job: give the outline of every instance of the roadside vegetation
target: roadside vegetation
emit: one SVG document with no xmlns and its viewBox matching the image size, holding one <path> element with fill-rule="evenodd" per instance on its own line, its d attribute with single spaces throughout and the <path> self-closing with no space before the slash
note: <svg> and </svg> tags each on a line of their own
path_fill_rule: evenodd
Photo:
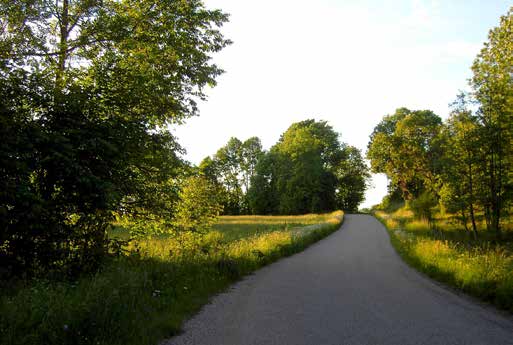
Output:
<svg viewBox="0 0 513 345">
<path fill-rule="evenodd" d="M 470 91 L 460 93 L 452 105 L 452 110 L 445 122 L 431 110 L 397 109 L 395 113 L 385 116 L 371 134 L 367 154 L 373 172 L 385 174 L 389 178 L 388 195 L 372 211 L 389 229 L 393 245 L 409 263 L 432 277 L 508 310 L 513 311 L 513 176 L 513 9 L 511 9 L 490 32 L 487 41 L 474 61 L 469 82 Z"/>
<path fill-rule="evenodd" d="M 221 217 L 218 223 L 206 233 L 184 232 L 134 240 L 117 257 L 109 259 L 95 274 L 85 275 L 75 281 L 22 280 L 8 287 L 3 286 L 0 301 L 0 343 L 5 344 L 154 344 L 177 333 L 183 321 L 204 305 L 213 294 L 221 292 L 239 278 L 279 258 L 300 251 L 309 245 L 339 228 L 344 214 L 338 211 L 329 214 L 282 217 L 264 216 L 239 216 Z M 118 224 L 111 236 L 118 238 L 130 237 L 129 222 L 125 221 L 123 226 Z"/>
<path fill-rule="evenodd" d="M 432 225 L 425 219 L 417 219 L 409 208 L 404 207 L 394 211 L 375 211 L 374 215 L 388 228 L 392 244 L 405 261 L 415 268 L 433 278 L 508 311 L 513 312 L 513 227 L 504 228 L 504 239 L 500 242 L 494 241 L 495 233 L 487 230 L 481 215 L 477 224 L 480 235 L 479 240 L 474 240 L 467 232 L 463 230 L 460 221 L 453 215 L 442 215 L 438 212 L 433 218 L 436 223 L 437 233 L 433 232 Z"/>
</svg>

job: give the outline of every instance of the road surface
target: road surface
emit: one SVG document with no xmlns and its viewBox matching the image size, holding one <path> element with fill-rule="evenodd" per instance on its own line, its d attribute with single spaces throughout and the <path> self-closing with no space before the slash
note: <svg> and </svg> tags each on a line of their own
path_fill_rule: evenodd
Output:
<svg viewBox="0 0 513 345">
<path fill-rule="evenodd" d="M 391 246 L 387 232 L 374 217 L 366 215 L 346 215 L 344 224 L 340 230 L 310 247 L 303 252 L 281 260 L 260 270 L 236 284 L 228 291 L 215 297 L 201 312 L 185 324 L 184 333 L 163 343 L 167 345 L 197 344 L 214 345 L 252 345 L 275 344 L 279 345 L 364 344 L 448 344 L 513 344 L 513 319 L 440 286 L 407 266 L 399 257 Z"/>
</svg>

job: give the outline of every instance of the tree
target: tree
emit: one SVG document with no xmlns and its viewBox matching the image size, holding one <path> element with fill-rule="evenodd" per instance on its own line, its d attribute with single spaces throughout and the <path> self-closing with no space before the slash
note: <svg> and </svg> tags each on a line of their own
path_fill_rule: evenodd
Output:
<svg viewBox="0 0 513 345">
<path fill-rule="evenodd" d="M 218 51 L 231 42 L 224 39 L 218 29 L 227 19 L 227 15 L 218 10 L 206 10 L 200 0 L 178 1 L 168 0 L 159 2 L 126 0 L 121 1 L 59 0 L 54 2 L 45 0 L 33 1 L 29 4 L 21 0 L 3 0 L 1 4 L 2 22 L 3 29 L 0 37 L 1 57 L 4 73 L 9 74 L 16 70 L 28 70 L 29 75 L 39 74 L 55 80 L 52 92 L 56 106 L 67 101 L 64 97 L 76 87 L 95 99 L 88 103 L 94 110 L 100 108 L 103 115 L 124 114 L 155 125 L 171 121 L 177 123 L 197 112 L 195 98 L 205 98 L 202 87 L 215 84 L 215 79 L 222 71 L 214 64 L 210 63 L 210 54 Z"/>
<path fill-rule="evenodd" d="M 426 189 L 437 195 L 440 187 L 439 174 L 441 166 L 442 145 L 439 134 L 442 127 L 442 121 L 438 116 L 429 110 L 411 111 L 405 108 L 399 108 L 394 115 L 385 117 L 375 128 L 371 135 L 368 147 L 367 156 L 371 163 L 371 170 L 376 173 L 385 173 L 392 183 L 400 187 L 405 200 L 411 200 L 418 196 Z"/>
<path fill-rule="evenodd" d="M 358 207 L 365 197 L 365 191 L 367 187 L 367 182 L 370 177 L 369 170 L 363 159 L 361 153 L 357 148 L 350 146 L 345 146 L 343 150 L 345 157 L 336 168 L 335 173 L 337 177 L 338 181 L 335 198 L 336 198 L 337 208 L 352 212 L 358 211 Z"/>
<path fill-rule="evenodd" d="M 513 131 L 513 78 L 511 66 L 513 66 L 513 9 L 501 18 L 500 25 L 490 31 L 487 41 L 472 65 L 473 75 L 470 84 L 473 90 L 473 95 L 480 105 L 477 114 L 482 125 L 481 142 L 486 151 L 486 171 L 488 190 L 488 201 L 485 207 L 485 214 L 489 227 L 495 231 L 497 238 L 501 238 L 501 218 L 511 201 L 513 187 L 512 183 Z"/>
<path fill-rule="evenodd" d="M 341 207 L 349 211 L 354 211 L 362 200 L 368 176 L 367 168 L 357 150 L 339 142 L 338 135 L 325 121 L 306 120 L 291 125 L 282 135 L 280 139 L 260 161 L 256 168 L 256 173 L 249 192 L 250 198 L 250 203 L 254 213 L 295 214 L 325 212 Z"/>
<path fill-rule="evenodd" d="M 225 214 L 234 215 L 240 214 L 243 204 L 244 193 L 242 188 L 241 155 L 240 155 L 242 143 L 239 139 L 232 137 L 225 146 L 221 147 L 212 158 L 212 167 L 215 172 L 215 181 L 224 188 L 224 200 L 223 204 Z"/>
<path fill-rule="evenodd" d="M 2 0 L 0 4 L 0 114 L 7 145 L 1 145 L 0 158 L 6 162 L 6 169 L 0 169 L 2 185 L 7 187 L 0 192 L 1 232 L 0 255 L 1 265 L 11 271 L 25 272 L 40 267 L 51 268 L 72 263 L 79 270 L 100 258 L 107 248 L 106 233 L 114 211 L 169 218 L 173 215 L 170 207 L 177 198 L 177 177 L 185 167 L 178 155 L 182 150 L 164 125 L 179 122 L 197 113 L 195 99 L 204 98 L 203 87 L 215 84 L 215 79 L 222 71 L 210 61 L 210 55 L 230 43 L 221 36 L 219 28 L 228 18 L 219 10 L 207 10 L 200 1 L 100 1 L 78 0 L 40 1 Z"/>
<path fill-rule="evenodd" d="M 279 170 L 279 155 L 272 152 L 265 152 L 259 160 L 255 168 L 255 173 L 251 180 L 250 187 L 247 194 L 250 213 L 262 215 L 265 214 L 276 214 L 278 209 L 278 198 L 276 186 L 277 175 L 276 175 Z"/>
<path fill-rule="evenodd" d="M 213 184 L 203 176 L 199 175 L 189 177 L 184 181 L 179 193 L 179 200 L 175 208 L 176 211 L 174 223 L 177 228 L 182 231 L 190 231 L 202 233 L 208 231 L 215 222 L 217 218 L 222 211 L 222 207 L 219 196 L 219 188 Z"/>
<path fill-rule="evenodd" d="M 246 139 L 242 144 L 240 148 L 240 165 L 242 184 L 244 196 L 242 207 L 242 212 L 246 214 L 250 213 L 248 196 L 248 192 L 250 188 L 252 179 L 255 175 L 257 165 L 263 154 L 262 145 L 260 139 L 257 137 L 253 137 Z"/>
<path fill-rule="evenodd" d="M 481 145 L 481 128 L 478 117 L 468 110 L 466 96 L 462 93 L 454 104 L 455 108 L 446 122 L 443 132 L 446 144 L 444 157 L 445 161 L 442 177 L 443 183 L 441 194 L 441 201 L 449 212 L 458 213 L 465 228 L 469 233 L 468 222 L 470 221 L 474 238 L 477 239 L 476 208 L 484 200 L 482 196 L 486 194 L 484 187 L 484 180 L 485 172 L 481 163 L 485 158 Z"/>
<path fill-rule="evenodd" d="M 231 215 L 246 214 L 250 212 L 249 207 L 248 192 L 250 188 L 251 180 L 255 173 L 256 167 L 263 154 L 260 139 L 257 137 L 251 137 L 242 143 L 236 136 L 229 139 L 226 145 L 220 148 L 213 157 L 206 157 L 200 165 L 200 170 L 214 182 L 223 189 L 224 201 L 224 212 Z"/>
</svg>

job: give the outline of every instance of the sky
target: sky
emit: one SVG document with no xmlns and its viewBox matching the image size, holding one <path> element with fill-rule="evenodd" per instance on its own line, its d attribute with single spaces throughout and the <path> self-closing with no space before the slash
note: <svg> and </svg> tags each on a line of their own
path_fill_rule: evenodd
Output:
<svg viewBox="0 0 513 345">
<path fill-rule="evenodd" d="M 178 141 L 187 151 L 185 158 L 196 165 L 205 157 L 213 154 L 233 136 L 243 140 L 253 136 L 259 136 L 265 149 L 269 149 L 292 123 L 311 118 L 327 121 L 341 135 L 341 141 L 358 148 L 365 154 L 369 137 L 373 129 L 385 115 L 393 113 L 398 107 L 406 107 L 412 110 L 429 109 L 445 119 L 450 111 L 449 106 L 460 90 L 466 90 L 471 73 L 471 65 L 487 38 L 488 31 L 499 24 L 499 17 L 505 14 L 513 3 L 499 0 L 424 0 L 314 0 L 266 0 L 252 1 L 230 0 L 204 0 L 205 7 L 212 9 L 217 8 L 230 14 L 230 22 L 223 26 L 222 33 L 234 43 L 212 58 L 226 72 L 217 79 L 217 87 L 206 90 L 208 100 L 199 104 L 200 115 L 173 129 Z M 374 175 L 361 208 L 379 203 L 386 193 L 387 178 L 381 175 Z"/>
</svg>

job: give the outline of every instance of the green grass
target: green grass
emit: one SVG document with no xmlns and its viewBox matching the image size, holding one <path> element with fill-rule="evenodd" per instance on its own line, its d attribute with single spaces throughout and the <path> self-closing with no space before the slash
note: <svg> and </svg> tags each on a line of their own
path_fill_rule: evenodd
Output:
<svg viewBox="0 0 513 345">
<path fill-rule="evenodd" d="M 233 282 L 245 275 L 275 260 L 302 250 L 309 245 L 339 228 L 343 218 L 343 212 L 336 212 L 331 214 L 282 217 L 221 217 L 220 222 L 207 235 L 183 234 L 179 236 L 166 236 L 138 241 L 129 245 L 126 254 L 105 264 L 97 274 L 85 276 L 74 283 L 36 280 L 18 282 L 7 289 L 3 289 L 0 298 L 0 344 L 154 344 L 179 332 L 183 321 L 199 310 L 213 294 L 222 291 Z M 127 236 L 126 229 L 117 226 L 111 235 L 122 238 Z"/>
<path fill-rule="evenodd" d="M 380 211 L 375 212 L 375 216 L 387 227 L 393 245 L 406 262 L 433 278 L 508 311 L 513 312 L 513 255 L 511 237 L 511 231 L 505 231 L 505 241 L 498 243 L 492 241 L 494 235 L 481 228 L 479 232 L 480 237 L 479 241 L 474 241 L 450 215 L 440 216 L 436 219 L 436 224 L 441 233 L 435 236 L 426 221 L 415 220 L 410 212 L 404 208 L 392 213 Z"/>
<path fill-rule="evenodd" d="M 324 223 L 326 220 L 326 215 L 312 214 L 297 216 L 224 216 L 220 217 L 219 222 L 213 226 L 213 229 L 221 233 L 224 240 L 229 241 L 237 240 L 242 238 L 259 235 L 275 231 L 281 231 L 285 229 L 289 230 L 304 227 L 310 225 Z"/>
</svg>

